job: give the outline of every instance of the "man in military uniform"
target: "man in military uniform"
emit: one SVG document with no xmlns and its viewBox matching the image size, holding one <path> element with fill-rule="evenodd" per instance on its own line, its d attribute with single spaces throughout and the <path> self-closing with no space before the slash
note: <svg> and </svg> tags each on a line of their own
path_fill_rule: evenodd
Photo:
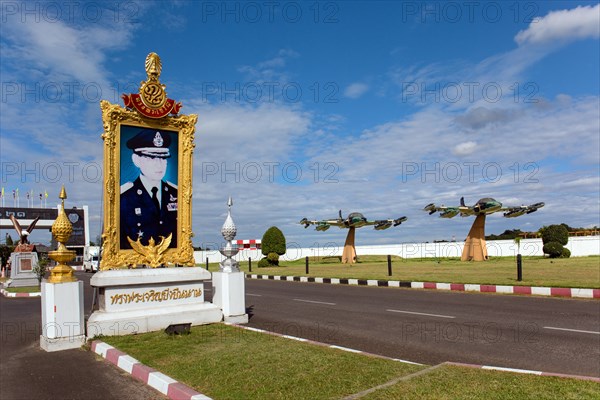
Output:
<svg viewBox="0 0 600 400">
<path fill-rule="evenodd" d="M 148 245 L 149 239 L 153 237 L 156 244 L 161 242 L 160 236 L 168 237 L 172 233 L 170 248 L 177 247 L 177 186 L 163 180 L 167 169 L 167 161 L 170 156 L 169 146 L 171 142 L 170 133 L 149 129 L 142 129 L 139 133 L 127 141 L 126 146 L 133 150 L 132 159 L 134 164 L 140 171 L 138 178 L 121 186 L 120 205 L 120 249 L 132 249 L 126 237 L 136 241 L 140 238 L 143 245 Z"/>
</svg>

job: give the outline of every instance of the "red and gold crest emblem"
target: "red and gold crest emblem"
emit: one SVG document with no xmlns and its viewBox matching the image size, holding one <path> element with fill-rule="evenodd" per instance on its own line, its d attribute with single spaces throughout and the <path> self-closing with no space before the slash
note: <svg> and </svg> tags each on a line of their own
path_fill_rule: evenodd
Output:
<svg viewBox="0 0 600 400">
<path fill-rule="evenodd" d="M 159 82 L 159 77 L 161 72 L 162 66 L 159 56 L 155 53 L 150 53 L 146 58 L 145 64 L 148 80 L 141 82 L 139 94 L 123 94 L 122 97 L 127 108 L 133 108 L 146 117 L 151 118 L 162 118 L 170 114 L 177 115 L 182 106 L 180 102 L 177 103 L 173 100 L 168 98 L 165 90 L 165 86 Z"/>
</svg>

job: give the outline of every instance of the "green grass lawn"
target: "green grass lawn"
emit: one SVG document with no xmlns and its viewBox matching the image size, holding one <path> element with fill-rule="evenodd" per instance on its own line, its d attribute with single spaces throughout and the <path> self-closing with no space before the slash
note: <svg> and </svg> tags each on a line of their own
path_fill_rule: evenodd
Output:
<svg viewBox="0 0 600 400">
<path fill-rule="evenodd" d="M 40 286 L 26 286 L 24 287 L 14 287 L 4 288 L 7 292 L 14 293 L 34 293 L 41 292 L 41 290 Z"/>
<path fill-rule="evenodd" d="M 193 327 L 189 335 L 169 336 L 162 332 L 116 337 L 100 338 L 149 366 L 215 399 L 337 399 L 372 388 L 402 377 L 407 380 L 369 394 L 367 399 L 521 399 L 526 398 L 597 399 L 600 388 L 598 383 L 562 378 L 534 376 L 445 365 L 423 375 L 412 377 L 406 376 L 428 368 L 309 344 L 219 324 Z"/>
<path fill-rule="evenodd" d="M 516 261 L 515 257 L 496 257 L 484 262 L 463 262 L 458 258 L 428 259 L 402 259 L 398 257 L 392 257 L 393 276 L 388 276 L 387 256 L 361 256 L 356 264 L 341 264 L 338 257 L 328 257 L 309 260 L 309 276 L 318 277 L 393 280 L 510 285 L 600 288 L 600 256 L 578 257 L 566 259 L 552 259 L 541 257 L 523 257 L 523 281 L 517 281 Z M 281 261 L 281 266 L 273 268 L 257 268 L 257 262 L 252 262 L 252 274 L 305 276 L 305 259 L 292 261 Z M 248 261 L 239 263 L 243 271 L 248 272 Z M 209 264 L 210 271 L 218 270 L 218 264 Z"/>
<path fill-rule="evenodd" d="M 366 400 L 410 399 L 442 399 L 447 400 L 454 399 L 458 400 L 479 399 L 503 400 L 524 399 L 556 399 L 567 400 L 600 399 L 600 384 L 594 382 L 556 377 L 540 376 L 476 369 L 458 366 L 444 365 L 434 371 L 377 391 L 362 398 Z"/>
<path fill-rule="evenodd" d="M 193 327 L 189 335 L 169 336 L 162 332 L 116 337 L 107 337 L 101 339 L 142 362 L 178 380 L 215 399 L 320 399 L 337 398 L 381 384 L 398 376 L 409 374 L 424 367 L 370 357 L 308 344 L 220 324 L 203 326 Z"/>
</svg>

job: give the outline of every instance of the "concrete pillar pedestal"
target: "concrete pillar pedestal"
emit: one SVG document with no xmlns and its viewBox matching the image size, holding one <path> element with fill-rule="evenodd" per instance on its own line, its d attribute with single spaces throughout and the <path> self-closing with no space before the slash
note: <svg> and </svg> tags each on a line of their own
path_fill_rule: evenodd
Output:
<svg viewBox="0 0 600 400">
<path fill-rule="evenodd" d="M 212 273 L 213 304 L 221 308 L 223 313 L 225 322 L 240 323 L 248 323 L 248 316 L 245 305 L 245 280 L 244 273 L 240 271 L 238 272 L 216 272 Z"/>
<path fill-rule="evenodd" d="M 58 283 L 50 283 L 44 280 L 41 284 L 42 328 L 42 334 L 40 337 L 40 344 L 41 348 L 49 352 L 78 348 L 85 344 L 84 308 L 83 301 L 83 282 L 81 281 Z"/>
</svg>

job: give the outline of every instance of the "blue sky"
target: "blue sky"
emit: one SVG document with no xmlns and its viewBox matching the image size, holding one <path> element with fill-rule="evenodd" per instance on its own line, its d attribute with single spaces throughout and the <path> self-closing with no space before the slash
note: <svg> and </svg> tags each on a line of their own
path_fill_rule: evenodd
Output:
<svg viewBox="0 0 600 400">
<path fill-rule="evenodd" d="M 302 246 L 342 244 L 346 233 L 335 228 L 319 233 L 296 224 L 301 218 L 320 219 L 358 211 L 373 219 L 409 217 L 402 226 L 384 231 L 360 230 L 357 244 L 384 244 L 465 237 L 471 219 L 441 220 L 420 210 L 430 202 L 453 205 L 464 195 L 468 204 L 488 195 L 510 206 L 545 201 L 546 207 L 539 212 L 512 220 L 496 215 L 488 219 L 488 233 L 499 233 L 507 229 L 536 230 L 543 225 L 565 222 L 573 226 L 600 226 L 600 159 L 599 64 L 600 7 L 597 2 L 341 2 L 212 2 L 2 2 L 0 37 L 2 95 L 0 118 L 1 185 L 5 188 L 6 205 L 12 205 L 12 190 L 19 187 L 23 206 L 26 190 L 47 191 L 55 201 L 61 184 L 67 187 L 70 205 L 90 205 L 92 239 L 101 232 L 102 154 L 100 99 L 121 103 L 120 94 L 136 92 L 145 76 L 144 59 L 152 50 L 160 55 L 163 65 L 161 79 L 170 98 L 183 102 L 183 113 L 198 113 L 194 162 L 193 226 L 196 245 L 213 246 L 222 241 L 219 232 L 225 217 L 227 196 L 234 197 L 233 213 L 240 239 L 260 238 L 269 225 L 280 226 L 289 241 Z M 49 235 L 38 231 L 35 239 L 46 241 Z"/>
</svg>

